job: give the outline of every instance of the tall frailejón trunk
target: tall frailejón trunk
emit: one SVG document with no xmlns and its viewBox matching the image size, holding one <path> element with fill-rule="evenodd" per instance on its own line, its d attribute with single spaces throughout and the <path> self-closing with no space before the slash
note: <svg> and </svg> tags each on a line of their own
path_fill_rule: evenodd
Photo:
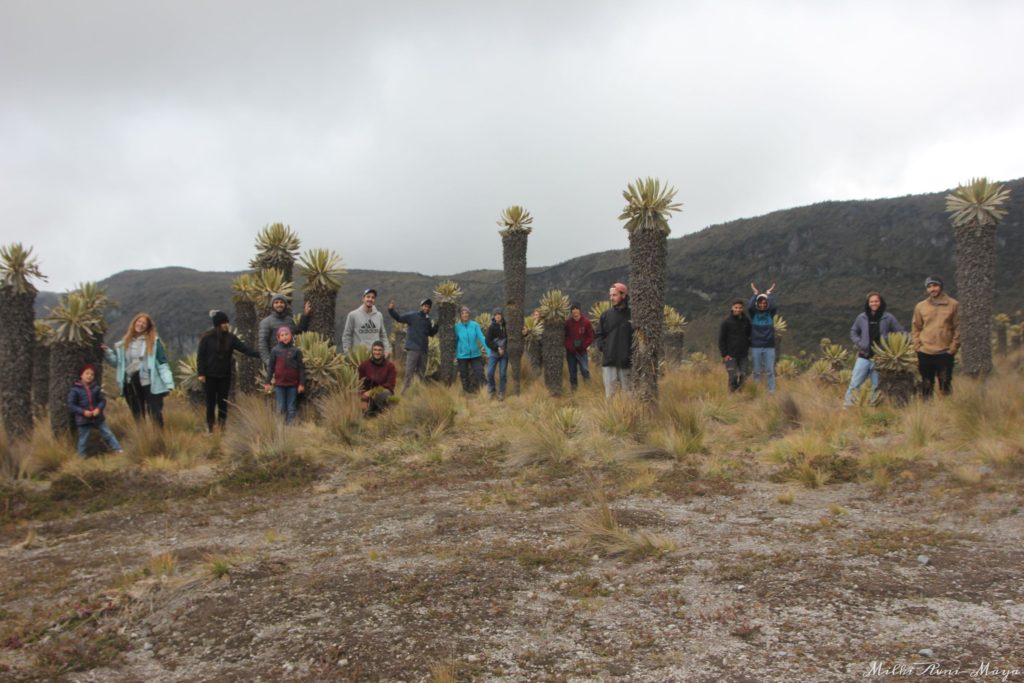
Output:
<svg viewBox="0 0 1024 683">
<path fill-rule="evenodd" d="M 994 286 L 995 228 L 965 226 L 955 228 L 957 296 L 961 306 L 960 315 L 960 326 L 962 347 L 961 360 L 965 373 L 974 376 L 985 376 L 992 371 L 991 332 Z"/>
<path fill-rule="evenodd" d="M 311 319 L 309 327 L 309 331 L 318 333 L 328 340 L 331 345 L 336 345 L 336 309 L 337 291 L 318 287 L 309 289 L 305 294 L 306 299 L 311 305 Z"/>
<path fill-rule="evenodd" d="M 49 389 L 50 349 L 48 344 L 36 339 L 33 352 L 32 377 L 32 400 L 34 412 L 38 415 L 44 412 L 48 403 Z"/>
<path fill-rule="evenodd" d="M 95 352 L 93 346 L 93 339 L 84 344 L 79 344 L 63 341 L 56 341 L 51 344 L 50 352 L 49 391 L 49 415 L 51 428 L 55 436 L 62 437 L 74 430 L 74 423 L 67 406 L 67 397 L 72 386 L 79 378 L 81 368 L 88 363 L 96 364 Z M 112 400 L 112 392 L 108 392 L 108 401 Z M 120 394 L 119 387 L 116 394 Z"/>
<path fill-rule="evenodd" d="M 632 369 L 632 388 L 641 402 L 650 405 L 656 404 L 658 393 L 658 363 L 662 355 L 665 279 L 667 251 L 667 235 L 659 229 L 635 228 L 629 232 L 630 252 L 630 298 L 633 330 Z"/>
<path fill-rule="evenodd" d="M 257 339 L 258 323 L 255 304 L 247 300 L 235 301 L 235 324 L 241 340 L 254 349 L 258 348 Z M 244 393 L 249 394 L 256 393 L 260 390 L 256 383 L 262 379 L 262 363 L 260 359 L 237 354 L 238 374 L 234 384 Z"/>
<path fill-rule="evenodd" d="M 511 385 L 510 390 L 513 395 L 519 395 L 521 388 L 521 364 L 524 348 L 524 342 L 521 332 L 524 320 L 524 304 L 526 292 L 526 275 L 528 236 L 528 231 L 508 230 L 502 234 L 503 256 L 503 264 L 505 279 L 505 316 L 509 332 L 508 341 L 508 349 Z"/>
<path fill-rule="evenodd" d="M 4 325 L 0 332 L 0 413 L 5 431 L 11 440 L 21 439 L 32 430 L 32 372 L 35 341 L 34 314 L 35 292 L 17 292 L 13 288 L 3 287 L 0 291 L 0 308 L 4 316 Z"/>
<path fill-rule="evenodd" d="M 544 327 L 542 347 L 543 359 L 543 372 L 545 384 L 552 396 L 560 396 L 562 392 L 563 368 L 565 361 L 565 327 L 561 320 L 552 320 L 544 322 Z"/>
<path fill-rule="evenodd" d="M 456 320 L 456 304 L 452 302 L 440 302 L 438 306 L 438 333 L 440 348 L 440 366 L 438 372 L 439 380 L 446 385 L 453 384 L 456 374 L 456 366 L 455 362 L 456 352 L 455 324 Z"/>
</svg>

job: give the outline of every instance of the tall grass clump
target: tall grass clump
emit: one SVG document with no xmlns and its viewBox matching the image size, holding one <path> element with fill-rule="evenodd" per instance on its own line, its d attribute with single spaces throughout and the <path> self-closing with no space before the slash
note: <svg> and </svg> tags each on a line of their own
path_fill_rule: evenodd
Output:
<svg viewBox="0 0 1024 683">
<path fill-rule="evenodd" d="M 43 421 L 38 421 L 33 428 L 27 447 L 18 465 L 20 476 L 31 477 L 56 471 L 68 461 L 72 461 L 77 457 L 75 448 L 68 439 L 55 436 L 52 431 Z"/>
<path fill-rule="evenodd" d="M 609 557 L 623 557 L 634 560 L 651 557 L 656 558 L 674 550 L 678 547 L 671 539 L 645 530 L 631 531 L 620 526 L 605 499 L 599 498 L 593 508 L 583 513 L 577 520 L 575 524 L 581 545 L 588 550 Z"/>
<path fill-rule="evenodd" d="M 376 420 L 376 426 L 382 436 L 413 438 L 426 443 L 435 443 L 455 429 L 457 418 L 463 409 L 459 398 L 443 384 L 431 384 L 414 384 L 409 391 L 402 395 L 402 399 Z"/>
<path fill-rule="evenodd" d="M 226 470 L 223 475 L 224 484 L 243 487 L 283 480 L 295 482 L 318 478 L 322 468 L 303 454 L 307 433 L 300 427 L 286 425 L 269 402 L 258 396 L 241 398 L 223 440 L 223 446 L 227 456 Z"/>
<path fill-rule="evenodd" d="M 601 431 L 610 436 L 622 439 L 642 440 L 650 427 L 650 417 L 644 406 L 627 394 L 616 393 L 609 399 L 599 399 L 596 406 L 592 409 L 594 417 Z"/>
<path fill-rule="evenodd" d="M 339 390 L 328 393 L 316 401 L 317 410 L 322 424 L 330 435 L 342 443 L 348 445 L 354 444 L 358 436 L 362 431 L 363 417 L 358 394 L 350 390 Z"/>
</svg>

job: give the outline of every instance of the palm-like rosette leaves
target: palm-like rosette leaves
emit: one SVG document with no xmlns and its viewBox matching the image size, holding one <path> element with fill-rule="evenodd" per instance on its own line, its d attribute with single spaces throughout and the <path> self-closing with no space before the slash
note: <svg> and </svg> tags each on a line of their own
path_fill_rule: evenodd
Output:
<svg viewBox="0 0 1024 683">
<path fill-rule="evenodd" d="M 998 313 L 993 319 L 997 326 L 1002 327 L 1009 327 L 1011 321 L 1009 316 L 1005 313 Z"/>
<path fill-rule="evenodd" d="M 36 342 L 43 345 L 47 345 L 54 339 L 54 328 L 44 320 L 34 320 L 34 329 Z"/>
<path fill-rule="evenodd" d="M 589 310 L 589 316 L 591 321 L 595 323 L 600 320 L 600 316 L 610 308 L 610 301 L 606 300 L 602 300 L 594 303 Z"/>
<path fill-rule="evenodd" d="M 946 196 L 946 210 L 954 227 L 995 227 L 1008 212 L 1003 207 L 1011 193 L 1000 185 L 991 183 L 986 177 L 971 179 L 967 185 L 961 185 L 951 194 Z"/>
<path fill-rule="evenodd" d="M 539 308 L 542 321 L 548 324 L 556 324 L 565 320 L 569 313 L 570 307 L 570 301 L 568 296 L 564 294 L 559 290 L 550 290 L 543 294 L 539 303 Z"/>
<path fill-rule="evenodd" d="M 371 352 L 370 348 L 364 345 L 357 345 L 352 347 L 348 353 L 343 358 L 345 363 L 355 368 L 365 361 L 371 358 Z"/>
<path fill-rule="evenodd" d="M 88 301 L 77 292 L 69 292 L 61 297 L 56 307 L 52 309 L 47 320 L 54 325 L 53 341 L 66 342 L 83 346 L 89 344 L 95 336 L 101 332 L 103 327 L 102 314 Z"/>
<path fill-rule="evenodd" d="M 290 298 L 294 290 L 293 283 L 286 280 L 282 271 L 276 268 L 269 268 L 261 271 L 255 276 L 256 285 L 261 295 L 262 301 L 269 302 L 269 299 L 276 294 L 280 294 Z"/>
<path fill-rule="evenodd" d="M 773 316 L 773 322 L 774 334 L 778 337 L 782 337 L 788 332 L 788 322 L 778 314 Z"/>
<path fill-rule="evenodd" d="M 306 372 L 306 380 L 312 390 L 318 389 L 331 390 L 340 386 L 342 378 L 351 381 L 349 376 L 343 376 L 342 369 L 345 363 L 343 357 L 337 352 L 336 347 L 320 334 L 313 332 L 307 332 L 295 337 L 295 344 L 301 350 Z"/>
<path fill-rule="evenodd" d="M 309 250 L 303 254 L 298 263 L 298 272 L 307 280 L 302 290 L 307 291 L 314 289 L 336 291 L 341 288 L 343 277 L 347 272 L 343 266 L 340 256 L 331 250 L 318 248 Z"/>
<path fill-rule="evenodd" d="M 258 305 L 262 303 L 265 295 L 259 280 L 259 275 L 246 273 L 235 278 L 232 282 L 232 300 L 236 303 L 242 303 L 246 302 Z"/>
<path fill-rule="evenodd" d="M 517 205 L 513 205 L 502 211 L 500 218 L 497 224 L 502 227 L 499 234 L 514 233 L 516 232 L 528 234 L 532 231 L 531 225 L 533 221 L 533 217 L 524 207 Z"/>
<path fill-rule="evenodd" d="M 542 322 L 530 316 L 524 320 L 524 329 L 526 330 L 525 339 L 528 341 L 539 340 L 543 337 L 544 326 Z"/>
<path fill-rule="evenodd" d="M 627 203 L 618 219 L 627 221 L 625 228 L 630 231 L 639 230 L 657 230 L 667 235 L 671 232 L 668 225 L 669 213 L 681 211 L 682 203 L 673 203 L 677 190 L 667 185 L 662 187 L 660 180 L 649 177 L 628 184 L 627 189 L 623 191 L 623 196 Z"/>
<path fill-rule="evenodd" d="M 14 243 L 0 248 L 0 287 L 10 289 L 19 294 L 35 294 L 37 290 L 30 280 L 34 279 L 46 281 L 47 277 L 40 270 L 37 258 L 32 255 L 32 247 L 26 248 L 20 243 Z"/>
<path fill-rule="evenodd" d="M 482 329 L 485 330 L 489 327 L 492 321 L 492 315 L 487 312 L 483 312 L 476 316 L 475 320 Z"/>
<path fill-rule="evenodd" d="M 258 233 L 255 243 L 257 254 L 250 262 L 250 267 L 254 269 L 262 269 L 283 261 L 293 261 L 299 252 L 300 246 L 300 240 L 298 236 L 290 227 L 279 222 L 266 226 Z"/>
<path fill-rule="evenodd" d="M 683 332 L 688 323 L 685 317 L 678 310 L 671 306 L 665 304 L 664 309 L 664 327 L 667 334 L 678 334 Z M 605 302 L 607 308 L 608 302 Z"/>
<path fill-rule="evenodd" d="M 199 392 L 203 390 L 203 385 L 199 380 L 197 360 L 197 354 L 193 353 L 184 357 L 179 360 L 175 374 L 178 381 L 178 385 L 184 392 Z"/>
<path fill-rule="evenodd" d="M 457 282 L 450 280 L 440 282 L 434 291 L 435 298 L 437 298 L 439 303 L 454 303 L 461 299 L 463 292 Z"/>
<path fill-rule="evenodd" d="M 900 332 L 889 334 L 872 346 L 874 353 L 873 360 L 877 369 L 881 371 L 895 373 L 912 373 L 917 366 L 917 357 L 913 347 L 913 343 L 910 334 Z"/>
</svg>

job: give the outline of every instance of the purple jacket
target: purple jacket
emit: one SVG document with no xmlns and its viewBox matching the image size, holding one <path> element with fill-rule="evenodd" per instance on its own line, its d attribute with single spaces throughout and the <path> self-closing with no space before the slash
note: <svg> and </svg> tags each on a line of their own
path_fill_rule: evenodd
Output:
<svg viewBox="0 0 1024 683">
<path fill-rule="evenodd" d="M 856 318 L 850 331 L 851 339 L 857 347 L 860 354 L 867 358 L 870 354 L 870 344 L 869 321 L 867 313 L 862 312 Z M 884 339 L 886 335 L 895 332 L 904 332 L 905 330 L 891 313 L 883 312 L 879 323 L 879 331 L 880 339 Z"/>
</svg>

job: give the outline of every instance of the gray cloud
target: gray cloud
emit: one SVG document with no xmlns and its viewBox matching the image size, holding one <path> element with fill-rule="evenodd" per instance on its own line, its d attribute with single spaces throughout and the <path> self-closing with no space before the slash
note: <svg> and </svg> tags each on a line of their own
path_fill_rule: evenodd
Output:
<svg viewBox="0 0 1024 683">
<path fill-rule="evenodd" d="M 825 199 L 885 196 L 942 189 L 979 173 L 1003 179 L 1023 175 L 1017 150 L 1024 149 L 1024 97 L 1009 79 L 1024 53 L 1015 33 L 1024 18 L 1020 3 L 709 3 L 417 3 L 111 2 L 101 3 L 7 2 L 0 7 L 0 207 L 4 216 L 3 240 L 34 243 L 56 288 L 123 270 L 172 264 L 225 271 L 245 267 L 256 231 L 269 221 L 289 222 L 308 245 L 334 248 L 350 267 L 445 273 L 501 265 L 496 216 L 507 204 L 524 203 L 536 216 L 530 263 L 552 264 L 583 253 L 626 246 L 618 215 L 624 183 L 642 174 L 662 177 L 677 187 L 685 210 L 672 223 L 678 235 L 713 223 Z"/>
</svg>

